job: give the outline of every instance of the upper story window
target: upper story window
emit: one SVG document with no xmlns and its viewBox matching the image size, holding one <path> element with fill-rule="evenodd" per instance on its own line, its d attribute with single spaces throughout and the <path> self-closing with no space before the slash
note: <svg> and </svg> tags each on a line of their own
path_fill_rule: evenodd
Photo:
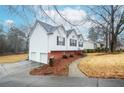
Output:
<svg viewBox="0 0 124 93">
<path fill-rule="evenodd" d="M 57 45 L 63 45 L 64 47 L 65 43 L 65 38 L 60 36 L 57 36 Z"/>
<path fill-rule="evenodd" d="M 83 42 L 79 42 L 78 45 L 79 47 L 83 47 Z"/>
<path fill-rule="evenodd" d="M 70 46 L 77 46 L 77 40 L 73 39 L 70 39 Z"/>
</svg>

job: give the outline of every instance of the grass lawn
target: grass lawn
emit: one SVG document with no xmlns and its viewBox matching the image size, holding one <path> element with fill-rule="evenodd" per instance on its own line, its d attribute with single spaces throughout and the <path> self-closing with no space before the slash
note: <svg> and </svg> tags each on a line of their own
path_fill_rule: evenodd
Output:
<svg viewBox="0 0 124 93">
<path fill-rule="evenodd" d="M 87 54 L 89 55 L 82 59 L 82 60 L 78 66 L 81 71 L 85 74 L 90 77 L 94 77 L 107 78 L 124 78 L 124 53 L 118 54 L 106 54 L 94 53 L 90 53 L 92 54 Z"/>
<path fill-rule="evenodd" d="M 0 64 L 7 63 L 13 63 L 24 60 L 29 56 L 26 54 L 16 54 L 12 55 L 0 56 Z"/>
</svg>

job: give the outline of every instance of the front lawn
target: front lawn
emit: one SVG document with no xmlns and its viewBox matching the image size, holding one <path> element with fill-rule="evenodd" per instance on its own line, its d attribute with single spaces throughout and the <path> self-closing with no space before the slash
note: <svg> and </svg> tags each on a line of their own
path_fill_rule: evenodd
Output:
<svg viewBox="0 0 124 93">
<path fill-rule="evenodd" d="M 28 56 L 27 54 L 16 54 L 12 55 L 0 56 L 0 64 L 3 63 L 1 64 L 6 63 L 12 63 L 24 60 L 26 60 Z"/>
<path fill-rule="evenodd" d="M 88 54 L 88 56 L 83 59 L 82 60 L 78 66 L 81 71 L 85 74 L 90 77 L 94 77 L 107 78 L 124 78 L 124 53 L 118 54 L 108 54 L 102 53 L 104 54 L 96 53 L 90 53 L 92 54 Z"/>
</svg>

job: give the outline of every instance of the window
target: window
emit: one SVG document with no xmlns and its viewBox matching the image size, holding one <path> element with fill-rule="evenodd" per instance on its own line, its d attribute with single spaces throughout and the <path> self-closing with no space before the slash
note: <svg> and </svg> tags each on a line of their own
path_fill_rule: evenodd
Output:
<svg viewBox="0 0 124 93">
<path fill-rule="evenodd" d="M 83 42 L 79 42 L 78 45 L 79 47 L 83 47 Z"/>
<path fill-rule="evenodd" d="M 65 45 L 65 38 L 63 37 L 57 36 L 57 45 Z"/>
<path fill-rule="evenodd" d="M 77 40 L 73 39 L 70 39 L 70 46 L 77 46 Z"/>
</svg>

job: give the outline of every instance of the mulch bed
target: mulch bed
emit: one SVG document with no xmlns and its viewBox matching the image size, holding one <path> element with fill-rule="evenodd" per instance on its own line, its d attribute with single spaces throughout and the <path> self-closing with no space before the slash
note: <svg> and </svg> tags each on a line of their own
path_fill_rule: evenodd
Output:
<svg viewBox="0 0 124 93">
<path fill-rule="evenodd" d="M 69 71 L 69 67 L 68 67 L 70 63 L 71 63 L 77 59 L 81 58 L 83 56 L 79 55 L 74 55 L 74 57 L 69 57 L 66 59 L 63 58 L 55 60 L 55 61 L 52 67 L 50 65 L 46 64 L 37 68 L 35 68 L 32 70 L 30 72 L 31 75 L 52 75 L 63 76 L 67 76 Z"/>
</svg>

